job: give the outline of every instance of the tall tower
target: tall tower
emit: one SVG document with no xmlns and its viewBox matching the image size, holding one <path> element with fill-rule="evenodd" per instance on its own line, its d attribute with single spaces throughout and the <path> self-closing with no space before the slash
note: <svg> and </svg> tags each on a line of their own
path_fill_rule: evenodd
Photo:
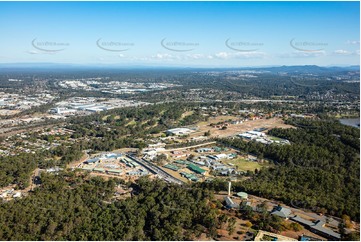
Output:
<svg viewBox="0 0 361 242">
<path fill-rule="evenodd" d="M 231 181 L 229 181 L 228 184 L 228 196 L 231 196 Z"/>
</svg>

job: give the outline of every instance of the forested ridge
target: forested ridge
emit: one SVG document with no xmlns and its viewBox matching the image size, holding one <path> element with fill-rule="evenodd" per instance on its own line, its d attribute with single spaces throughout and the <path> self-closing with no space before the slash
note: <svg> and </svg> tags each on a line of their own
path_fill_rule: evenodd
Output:
<svg viewBox="0 0 361 242">
<path fill-rule="evenodd" d="M 208 190 L 197 188 L 186 188 L 175 185 L 170 185 L 160 180 L 151 181 L 144 177 L 139 179 L 138 183 L 131 185 L 138 194 L 124 200 L 112 200 L 115 185 L 123 182 L 116 179 L 105 181 L 100 177 L 91 178 L 71 172 L 66 172 L 58 175 L 54 175 L 43 173 L 41 177 L 42 185 L 29 196 L 22 199 L 0 204 L 0 240 L 190 240 L 204 232 L 210 235 L 216 236 L 216 228 L 219 224 L 217 208 L 210 206 L 209 200 L 213 196 Z"/>
<path fill-rule="evenodd" d="M 269 134 L 290 140 L 292 145 L 279 145 L 275 144 L 265 145 L 253 141 L 249 142 L 239 139 L 221 139 L 222 143 L 238 148 L 243 151 L 273 160 L 277 164 L 273 168 L 263 169 L 248 180 L 237 184 L 238 188 L 265 197 L 279 199 L 289 204 L 313 209 L 320 212 L 326 209 L 328 213 L 339 216 L 346 214 L 359 221 L 360 176 L 359 169 L 360 165 L 359 148 L 359 129 L 343 125 L 335 121 L 320 121 L 301 119 L 291 119 L 286 122 L 295 126 L 297 129 L 271 129 Z"/>
</svg>

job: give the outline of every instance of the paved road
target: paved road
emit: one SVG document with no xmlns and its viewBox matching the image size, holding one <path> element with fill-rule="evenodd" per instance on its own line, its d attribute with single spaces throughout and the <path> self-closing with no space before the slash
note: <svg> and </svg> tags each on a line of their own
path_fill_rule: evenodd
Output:
<svg viewBox="0 0 361 242">
<path fill-rule="evenodd" d="M 150 171 L 154 174 L 155 174 L 160 178 L 166 180 L 166 181 L 182 185 L 184 182 L 174 177 L 170 174 L 161 169 L 154 164 L 153 164 L 145 159 L 138 159 L 133 156 L 127 155 L 127 157 L 138 163 Z"/>
<path fill-rule="evenodd" d="M 178 148 L 168 149 L 164 151 L 173 151 L 187 149 L 199 147 L 208 145 L 216 143 L 216 141 L 211 141 L 213 142 L 209 142 L 195 145 L 191 146 L 184 147 Z"/>
</svg>

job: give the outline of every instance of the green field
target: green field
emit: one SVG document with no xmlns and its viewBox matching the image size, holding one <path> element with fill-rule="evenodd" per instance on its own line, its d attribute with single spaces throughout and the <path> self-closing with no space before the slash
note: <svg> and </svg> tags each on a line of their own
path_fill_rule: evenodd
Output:
<svg viewBox="0 0 361 242">
<path fill-rule="evenodd" d="M 136 121 L 135 120 L 131 120 L 130 122 L 125 125 L 126 126 L 131 126 L 136 125 Z"/>
<path fill-rule="evenodd" d="M 239 158 L 231 160 L 224 162 L 228 164 L 231 163 L 235 165 L 235 167 L 237 167 L 239 171 L 253 171 L 256 169 L 261 170 L 259 169 L 267 165 L 265 164 L 261 164 L 257 162 L 249 161 L 248 161 L 243 158 Z"/>
<path fill-rule="evenodd" d="M 268 136 L 269 139 L 276 141 L 281 141 L 284 140 L 278 137 L 272 136 Z"/>
</svg>

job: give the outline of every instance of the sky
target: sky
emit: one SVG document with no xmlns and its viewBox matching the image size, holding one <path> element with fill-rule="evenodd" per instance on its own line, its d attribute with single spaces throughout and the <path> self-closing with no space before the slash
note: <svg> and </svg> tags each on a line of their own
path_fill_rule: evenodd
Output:
<svg viewBox="0 0 361 242">
<path fill-rule="evenodd" d="M 318 65 L 322 66 L 347 65 L 360 65 L 360 2 L 0 2 L 0 63 L 67 63 L 84 65 L 155 66 L 208 67 L 235 67 L 293 65 Z"/>
</svg>

